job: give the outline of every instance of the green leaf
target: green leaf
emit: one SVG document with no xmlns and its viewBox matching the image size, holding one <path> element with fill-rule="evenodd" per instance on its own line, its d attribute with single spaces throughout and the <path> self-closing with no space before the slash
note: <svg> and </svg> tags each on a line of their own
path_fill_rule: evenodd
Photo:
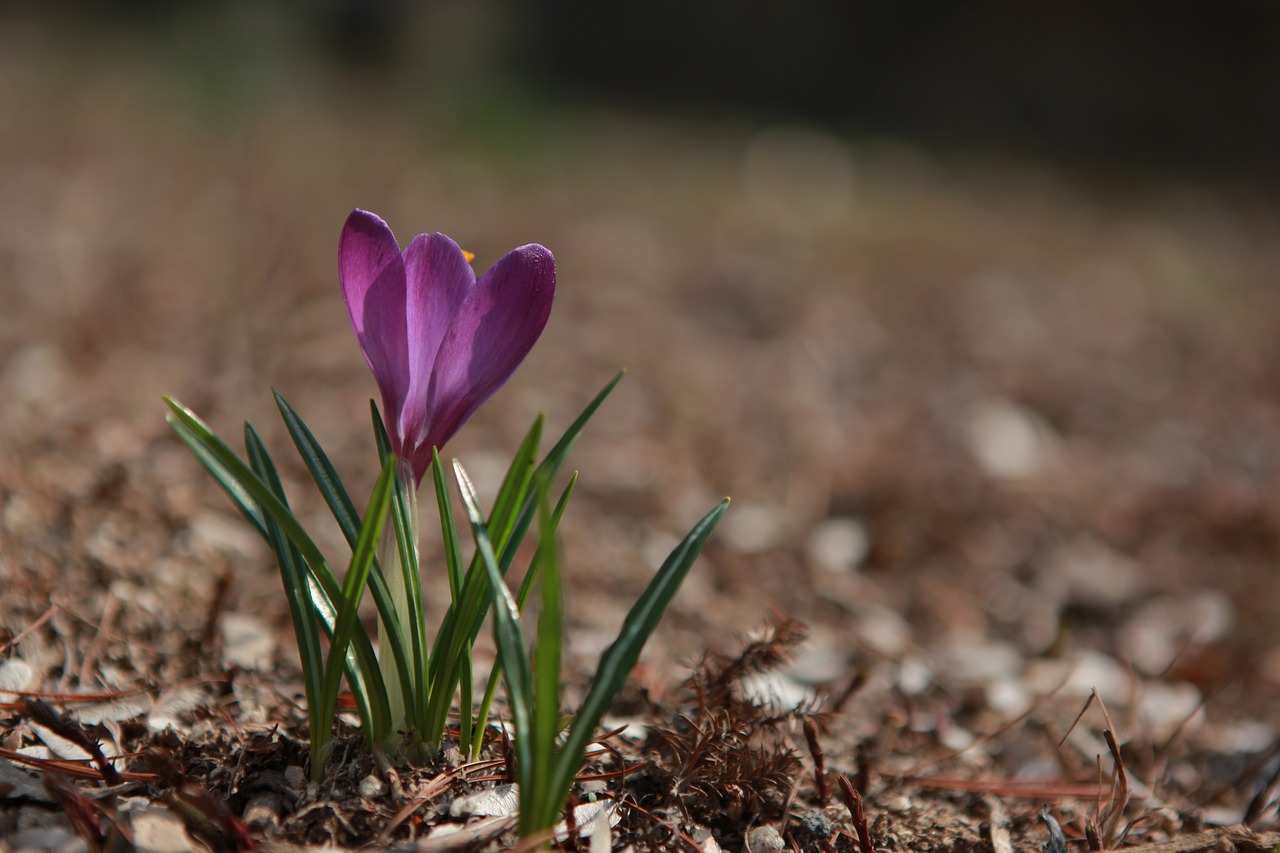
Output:
<svg viewBox="0 0 1280 853">
<path fill-rule="evenodd" d="M 308 710 L 318 707 L 323 690 L 323 676 L 324 662 L 316 616 L 311 604 L 305 563 L 297 548 L 285 537 L 280 527 L 269 515 L 263 519 L 268 541 L 276 557 L 299 648 Z M 282 485 L 268 453 L 251 425 L 245 424 L 245 443 L 251 465 L 287 506 Z M 328 730 L 313 716 L 309 718 L 314 757 L 324 751 L 324 745 L 328 738 Z"/>
<path fill-rule="evenodd" d="M 396 474 L 396 486 L 392 495 L 392 516 L 402 582 L 408 609 L 400 623 L 400 628 L 408 628 L 408 643 L 412 656 L 412 677 L 410 681 L 410 692 L 404 694 L 414 727 L 420 734 L 425 718 L 428 701 L 426 676 L 429 664 L 419 558 L 419 529 L 415 474 L 407 461 L 388 456 L 388 460 L 395 460 Z"/>
<path fill-rule="evenodd" d="M 396 483 L 395 459 L 389 456 L 375 486 L 364 516 L 365 522 L 360 531 L 343 584 L 341 602 L 338 609 L 338 617 L 333 632 L 329 657 L 324 672 L 323 690 L 318 708 L 310 713 L 317 714 L 324 720 L 331 721 L 335 715 L 344 661 L 358 622 L 358 610 L 374 560 L 374 556 Z"/>
<path fill-rule="evenodd" d="M 236 483 L 249 494 L 262 513 L 271 517 L 305 561 L 309 577 L 308 586 L 313 607 L 330 631 L 335 617 L 334 602 L 341 597 L 341 586 L 320 551 L 279 496 L 189 409 L 171 398 L 165 397 L 175 429 L 179 423 Z M 389 721 L 385 689 L 371 644 L 364 634 L 356 634 L 352 644 L 354 656 L 349 674 L 354 679 L 363 676 L 369 679 L 368 693 L 374 726 L 369 735 L 374 740 L 384 739 Z"/>
<path fill-rule="evenodd" d="M 566 796 L 584 759 L 584 754 L 599 722 L 623 687 L 644 646 L 715 527 L 727 509 L 730 501 L 726 498 L 699 521 L 665 561 L 626 617 L 616 639 L 602 654 L 595 678 L 573 722 L 566 742 L 548 779 L 549 788 L 560 797 Z"/>
<path fill-rule="evenodd" d="M 501 672 L 500 662 L 495 661 L 489 675 L 485 692 L 477 713 L 476 730 L 481 734 L 473 745 L 472 760 L 479 760 L 479 749 Z M 535 552 L 525 573 L 516 596 L 517 607 L 522 614 L 534 583 L 540 572 L 542 550 L 540 549 Z M 566 506 L 577 482 L 578 474 L 575 472 L 563 492 L 552 514 L 552 530 L 557 531 Z"/>
<path fill-rule="evenodd" d="M 278 391 L 273 388 L 273 394 L 285 425 L 302 459 L 349 545 L 354 549 L 361 527 L 361 520 L 355 506 L 329 458 L 301 417 Z M 413 680 L 409 658 L 409 642 L 394 606 L 385 575 L 375 559 L 369 582 L 369 588 L 382 623 L 388 627 L 388 638 L 402 694 L 406 696 L 413 695 Z"/>
<path fill-rule="evenodd" d="M 495 640 L 506 679 L 510 709 L 515 727 L 516 775 L 522 791 L 532 791 L 538 782 L 530 775 L 534 768 L 530 738 L 525 735 L 530 732 L 532 679 L 528 659 L 519 624 L 519 611 L 499 569 L 474 488 L 461 465 L 455 460 L 454 469 L 475 540 L 479 558 L 489 580 L 493 603 Z"/>
<path fill-rule="evenodd" d="M 399 642 L 411 650 L 413 675 L 408 687 L 404 692 L 413 724 L 419 735 L 434 743 L 439 742 L 439 734 L 425 734 L 433 728 L 427 719 L 431 703 L 430 652 L 427 646 L 418 553 L 418 518 L 416 500 L 416 481 L 410 478 L 409 485 L 397 489 L 395 507 L 396 544 L 399 551 L 402 587 L 405 591 L 404 599 L 409 611 L 398 632 Z M 370 406 L 376 448 L 381 460 L 393 454 L 390 439 L 376 402 L 371 399 Z"/>
<path fill-rule="evenodd" d="M 375 439 L 375 445 L 379 460 L 385 459 L 387 455 L 394 455 L 389 436 L 375 400 L 370 400 L 371 415 Z"/>
<path fill-rule="evenodd" d="M 469 661 L 471 652 L 490 604 L 489 583 L 478 552 L 461 581 L 461 591 L 458 599 L 451 603 L 442 620 L 432 649 L 431 690 L 426 736 L 433 742 L 442 734 L 453 697 L 464 674 L 464 661 Z M 526 493 L 532 474 L 542 427 L 543 419 L 540 415 L 528 432 L 511 464 L 495 502 L 496 506 L 519 506 L 510 495 Z M 514 549 L 502 552 L 503 556 L 498 562 L 500 573 L 505 574 L 514 555 Z M 496 550 L 503 547 L 490 536 L 487 528 L 486 537 Z M 496 510 L 489 523 L 502 524 Z"/>
<path fill-rule="evenodd" d="M 542 608 L 539 614 L 534 662 L 533 726 L 526 736 L 532 738 L 533 772 L 538 777 L 529 800 L 531 815 L 526 818 L 522 807 L 522 821 L 525 834 L 554 825 L 561 803 L 556 797 L 556 791 L 548 783 L 556 756 L 556 744 L 561 725 L 559 701 L 562 651 L 563 595 L 557 537 L 547 499 L 545 480 L 538 487 L 540 526 L 541 575 L 540 584 Z"/>
<path fill-rule="evenodd" d="M 495 552 L 501 552 L 509 537 L 518 511 L 525 503 L 535 475 L 535 462 L 545 425 L 545 416 L 538 414 L 518 449 L 500 487 L 488 520 L 490 541 L 494 544 Z"/>
<path fill-rule="evenodd" d="M 295 629 L 315 633 L 317 619 L 331 640 L 334 634 L 335 613 L 331 602 L 308 572 L 297 548 L 285 535 L 271 514 L 264 518 L 269 528 L 275 531 L 272 544 L 282 571 L 282 581 L 293 612 L 293 600 L 309 604 L 307 615 L 295 614 Z M 311 737 L 311 770 L 313 780 L 319 780 L 331 749 L 333 710 L 327 710 L 324 681 L 325 665 L 317 640 L 303 655 L 304 676 L 308 681 L 308 718 Z M 384 699 L 380 702 L 372 695 L 361 670 L 361 660 L 356 652 L 342 655 L 349 673 L 349 682 L 364 729 L 372 739 L 379 740 L 388 725 Z M 246 448 L 254 470 L 281 502 L 285 502 L 285 494 L 274 465 L 261 439 L 251 424 L 245 423 Z M 379 681 L 374 690 L 384 691 Z M 330 663 L 336 657 L 331 648 Z"/>
<path fill-rule="evenodd" d="M 552 481 L 561 469 L 578 437 L 590 419 L 621 380 L 627 371 L 623 370 L 618 373 L 593 399 L 548 453 L 533 473 L 533 478 L 543 478 L 548 482 Z M 520 512 L 502 551 L 502 556 L 509 563 L 510 557 L 522 542 L 533 520 L 536 508 L 535 502 L 527 499 L 521 507 Z M 504 574 L 507 568 L 503 565 Z"/>
<path fill-rule="evenodd" d="M 444 548 L 451 600 L 456 605 L 461 595 L 462 577 L 462 557 L 459 537 L 448 488 L 438 450 L 433 447 L 432 470 L 433 482 L 437 498 L 438 512 L 441 524 L 442 542 Z"/>
<path fill-rule="evenodd" d="M 171 413 L 166 419 L 178 436 L 224 491 L 247 521 L 270 543 L 270 538 L 262 513 L 249 493 L 202 443 L 199 435 Z M 166 404 L 171 401 L 166 397 Z"/>
<path fill-rule="evenodd" d="M 505 575 L 534 518 L 536 503 L 529 498 L 528 490 L 535 477 L 543 477 L 550 483 L 562 466 L 583 428 L 620 381 L 626 371 L 620 371 L 592 400 L 537 467 L 533 467 L 542 428 L 542 418 L 537 419 L 522 443 L 503 482 L 489 519 L 489 541 L 497 554 L 500 574 Z M 441 622 L 432 648 L 431 671 L 431 694 L 425 735 L 432 741 L 437 740 L 443 731 L 450 705 L 461 676 L 461 655 L 469 657 L 490 602 L 488 583 L 477 554 L 463 579 L 461 599 L 451 604 Z"/>
</svg>

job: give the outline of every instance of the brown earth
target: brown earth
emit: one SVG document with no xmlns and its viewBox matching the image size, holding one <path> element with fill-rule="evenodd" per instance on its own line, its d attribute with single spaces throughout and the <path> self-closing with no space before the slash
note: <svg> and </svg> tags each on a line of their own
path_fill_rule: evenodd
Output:
<svg viewBox="0 0 1280 853">
<path fill-rule="evenodd" d="M 74 849 L 81 843 L 174 849 L 264 846 L 429 844 L 456 796 L 502 782 L 503 768 L 379 767 L 344 722 L 338 762 L 323 786 L 306 786 L 301 684 L 286 606 L 270 556 L 165 425 L 160 394 L 176 395 L 230 437 L 247 416 L 265 435 L 322 547 L 342 551 L 273 412 L 268 387 L 278 387 L 310 423 L 359 495 L 373 483 L 366 405 L 374 390 L 345 318 L 336 283 L 336 235 L 352 206 L 378 211 L 406 242 L 416 231 L 446 230 L 486 264 L 521 242 L 544 242 L 559 260 L 559 301 L 544 337 L 515 378 L 448 447 L 488 487 L 538 410 L 561 429 L 621 365 L 630 373 L 574 451 L 582 481 L 567 520 L 569 691 L 574 696 L 662 553 L 723 494 L 735 503 L 651 644 L 617 715 L 619 756 L 643 769 L 602 783 L 619 808 L 617 849 L 768 848 L 770 831 L 793 850 L 859 849 L 837 774 L 861 790 L 872 844 L 881 850 L 1037 850 L 1052 837 L 1041 810 L 1059 822 L 1070 849 L 1147 843 L 1153 851 L 1275 848 L 1280 554 L 1280 213 L 1266 188 L 1199 184 L 1152 175 L 1084 173 L 991 152 L 936 152 L 899 140 L 843 139 L 802 128 L 700 123 L 518 101 L 435 108 L 397 87 L 309 68 L 271 76 L 232 106 L 134 45 L 60 44 L 36 28 L 7 30 L 0 62 L 0 617 L 0 748 L 0 849 Z M 682 686 L 705 654 L 712 669 L 767 632 L 782 613 L 808 626 L 788 665 L 737 683 L 722 708 Z M 121 757 L 119 786 L 87 764 L 51 764 L 60 747 L 17 690 L 44 697 Z M 824 754 L 831 795 L 824 806 L 804 721 Z M 690 756 L 691 720 L 720 737 L 708 752 Z M 430 576 L 427 614 L 438 619 L 446 586 Z M 749 697 L 769 697 L 801 712 L 755 710 Z"/>
</svg>

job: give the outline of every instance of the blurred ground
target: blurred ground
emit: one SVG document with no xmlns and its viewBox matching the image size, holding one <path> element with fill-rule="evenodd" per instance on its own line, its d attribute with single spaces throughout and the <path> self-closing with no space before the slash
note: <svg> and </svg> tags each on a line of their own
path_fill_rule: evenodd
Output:
<svg viewBox="0 0 1280 853">
<path fill-rule="evenodd" d="M 538 410 L 562 428 L 619 366 L 631 372 L 575 451 L 582 478 L 568 530 L 572 667 L 580 683 L 654 564 L 699 515 L 726 493 L 735 505 L 651 645 L 638 680 L 661 716 L 684 709 L 678 685 L 704 650 L 730 653 L 777 608 L 808 625 L 812 636 L 770 690 L 852 692 L 823 734 L 829 769 L 860 775 L 878 847 L 897 850 L 1001 849 L 1001 831 L 1028 850 L 1050 837 L 1034 814 L 1046 802 L 1072 838 L 1118 803 L 1131 841 L 1157 841 L 1221 823 L 1275 829 L 1276 701 L 1280 694 L 1280 491 L 1279 213 L 1268 188 L 1066 167 L 989 151 L 937 151 L 895 139 L 837 137 L 799 125 L 672 120 L 478 92 L 470 103 L 439 103 L 405 85 L 303 65 L 257 69 L 251 54 L 227 92 L 210 82 L 199 51 L 130 41 L 62 40 L 32 25 L 5 29 L 0 57 L 0 484 L 0 688 L 60 693 L 141 689 L 136 709 L 107 713 L 100 734 L 124 748 L 172 748 L 195 775 L 203 742 L 230 766 L 285 716 L 285 735 L 297 736 L 295 656 L 272 562 L 164 424 L 161 393 L 177 395 L 230 437 L 247 416 L 288 459 L 267 388 L 277 386 L 306 417 L 359 494 L 372 484 L 365 406 L 374 391 L 337 295 L 338 230 L 352 206 L 378 211 L 406 242 L 418 231 L 445 230 L 486 265 L 518 243 L 541 241 L 557 254 L 560 298 L 543 339 L 514 379 L 448 448 L 488 484 Z M 34 848 L 71 837 L 58 809 L 25 808 L 45 795 L 0 776 L 3 832 Z M 782 828 L 804 849 L 821 849 L 811 765 L 802 737 L 780 733 L 804 758 Z M 1096 687 L 1124 752 L 1131 800 L 1116 796 Z M 38 745 L 18 705 L 5 704 L 4 748 Z M 243 810 L 244 779 L 210 771 L 203 781 Z M 285 465 L 297 502 L 323 527 L 299 465 Z M 767 807 L 716 830 L 730 848 Z M 369 839 L 340 827 L 330 838 L 347 846 Z"/>
</svg>

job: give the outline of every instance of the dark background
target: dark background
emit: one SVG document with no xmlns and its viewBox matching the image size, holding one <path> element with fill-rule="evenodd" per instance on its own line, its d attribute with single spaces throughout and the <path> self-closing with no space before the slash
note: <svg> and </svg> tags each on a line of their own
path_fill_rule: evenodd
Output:
<svg viewBox="0 0 1280 853">
<path fill-rule="evenodd" d="M 713 104 L 816 118 L 842 128 L 914 134 L 948 143 L 1002 143 L 1072 158 L 1127 161 L 1190 168 L 1275 171 L 1280 153 L 1280 5 L 1272 3 L 1031 3 L 1009 0 L 962 3 L 850 3 L 837 0 L 806 0 L 785 4 L 743 4 L 727 0 L 602 4 L 584 0 L 546 0 L 537 4 L 531 40 L 541 48 L 530 55 L 540 69 L 569 85 L 606 97 L 621 96 L 697 109 Z"/>
<path fill-rule="evenodd" d="M 265 19 L 294 42 L 366 75 L 409 76 L 421 91 L 471 91 L 478 84 L 516 90 L 556 103 L 768 120 L 799 119 L 842 133 L 903 135 L 930 145 L 1011 149 L 1084 163 L 1246 177 L 1280 175 L 1280 3 L 1113 2 L 1029 3 L 1018 0 L 985 0 L 963 4 L 908 2 L 881 3 L 802 0 L 780 4 L 712 0 L 605 3 L 594 0 L 535 0 L 475 3 L 350 0 L 264 4 L 102 0 L 75 4 L 7 3 L 8 18 L 61 16 L 88 34 L 136 29 L 163 41 L 193 27 L 213 32 L 233 51 Z"/>
</svg>

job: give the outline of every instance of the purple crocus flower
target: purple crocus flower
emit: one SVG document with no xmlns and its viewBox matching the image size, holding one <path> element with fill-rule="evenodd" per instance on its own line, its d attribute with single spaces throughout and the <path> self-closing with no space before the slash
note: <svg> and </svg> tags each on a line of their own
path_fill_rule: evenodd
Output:
<svg viewBox="0 0 1280 853">
<path fill-rule="evenodd" d="M 357 209 L 346 219 L 339 246 L 340 279 L 346 306 L 360 347 L 381 391 L 384 415 L 394 453 L 410 462 L 419 483 L 430 465 L 433 447 L 441 448 L 485 400 L 492 396 L 510 377 L 541 334 L 551 312 L 556 275 L 552 253 L 539 244 L 527 244 L 506 254 L 477 280 L 467 256 L 451 238 L 439 233 L 417 235 L 402 252 L 389 226 L 377 215 Z"/>
</svg>

